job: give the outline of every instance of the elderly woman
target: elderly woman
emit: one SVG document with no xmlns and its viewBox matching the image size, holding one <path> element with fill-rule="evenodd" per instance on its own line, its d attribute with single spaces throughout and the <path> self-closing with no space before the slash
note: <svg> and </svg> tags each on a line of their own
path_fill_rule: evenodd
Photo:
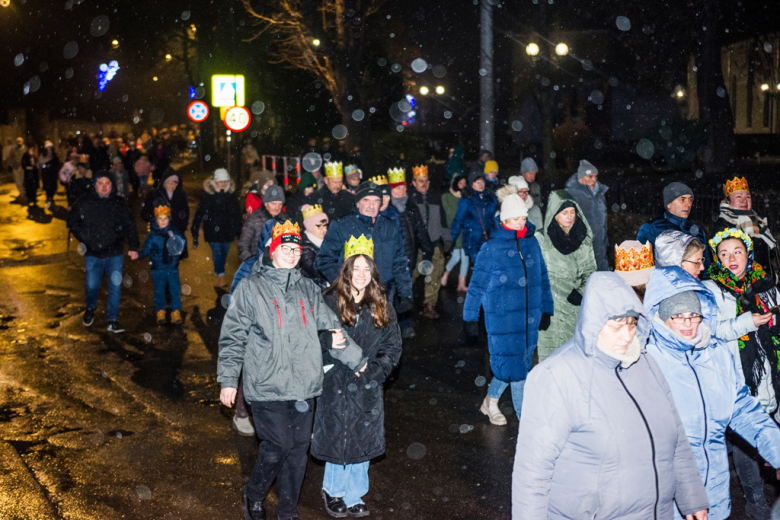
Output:
<svg viewBox="0 0 780 520">
<path fill-rule="evenodd" d="M 690 446 L 667 384 L 658 366 L 642 349 L 651 326 L 641 303 L 630 286 L 614 273 L 596 272 L 587 281 L 575 336 L 529 374 L 517 441 L 512 484 L 512 519 L 670 519 L 677 508 L 688 519 L 705 520 L 708 501 Z"/>
<path fill-rule="evenodd" d="M 780 429 L 762 409 L 758 400 L 751 395 L 726 345 L 716 334 L 718 314 L 716 302 L 712 292 L 679 267 L 658 269 L 651 275 L 645 301 L 648 316 L 652 319 L 652 330 L 647 350 L 660 367 L 667 381 L 698 464 L 700 476 L 707 490 L 710 506 L 709 519 L 722 520 L 729 517 L 731 508 L 729 464 L 725 437 L 727 426 L 752 446 L 775 468 L 780 468 Z"/>
<path fill-rule="evenodd" d="M 754 259 L 754 243 L 746 233 L 734 228 L 730 228 L 716 234 L 710 241 L 715 262 L 711 265 L 708 272 L 711 279 L 703 283 L 714 295 L 718 311 L 716 335 L 725 341 L 734 358 L 738 372 L 743 376 L 751 395 L 756 397 L 766 413 L 774 413 L 777 407 L 778 386 L 780 382 L 777 362 L 780 327 L 776 316 L 770 310 L 778 300 L 776 287 L 772 279 Z M 755 518 L 768 518 L 769 507 L 765 498 L 759 464 L 751 447 L 738 441 L 733 444 L 733 456 L 736 470 L 745 494 L 748 512 Z"/>
<path fill-rule="evenodd" d="M 696 279 L 704 269 L 704 255 L 705 247 L 698 238 L 677 230 L 665 230 L 656 239 L 655 261 L 657 267 L 680 267 Z"/>
<path fill-rule="evenodd" d="M 530 194 L 530 190 L 528 182 L 520 175 L 509 177 L 507 183 L 516 187 L 517 189 L 517 193 L 527 206 L 528 210 L 528 220 L 539 230 L 541 230 L 544 224 L 541 210 L 539 206 L 535 204 L 535 200 Z"/>
</svg>

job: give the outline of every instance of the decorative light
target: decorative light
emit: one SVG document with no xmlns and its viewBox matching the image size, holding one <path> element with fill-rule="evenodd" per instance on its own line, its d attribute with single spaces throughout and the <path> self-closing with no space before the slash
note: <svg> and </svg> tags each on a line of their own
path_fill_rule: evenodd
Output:
<svg viewBox="0 0 780 520">
<path fill-rule="evenodd" d="M 104 91 L 109 81 L 114 77 L 116 73 L 120 68 L 117 61 L 114 60 L 109 62 L 109 64 L 102 63 L 99 67 L 99 72 L 98 77 L 99 83 L 98 88 L 100 92 Z"/>
<path fill-rule="evenodd" d="M 769 89 L 769 85 L 765 83 L 761 85 L 760 88 L 763 91 L 767 91 Z"/>
<path fill-rule="evenodd" d="M 445 88 L 442 86 L 437 86 L 435 90 L 437 94 L 439 94 L 440 95 L 445 93 Z"/>
<path fill-rule="evenodd" d="M 152 81 L 156 81 L 154 82 L 158 81 L 158 77 L 156 76 L 155 75 L 152 79 L 154 80 Z"/>
<path fill-rule="evenodd" d="M 315 39 L 312 40 L 312 45 L 315 46 L 315 47 L 320 45 L 321 43 L 321 41 L 320 40 L 315 38 Z"/>
<path fill-rule="evenodd" d="M 426 86 L 422 86 L 420 89 L 420 94 L 423 95 L 427 95 L 429 92 L 429 88 Z"/>
<path fill-rule="evenodd" d="M 568 54 L 569 50 L 568 45 L 564 43 L 558 43 L 555 48 L 555 53 L 560 56 L 564 56 Z"/>
<path fill-rule="evenodd" d="M 539 46 L 535 43 L 532 42 L 527 45 L 526 50 L 525 48 L 526 52 L 529 56 L 536 56 L 539 54 L 540 50 Z"/>
<path fill-rule="evenodd" d="M 165 60 L 167 61 L 171 61 L 172 59 L 172 55 L 170 54 L 166 54 L 165 56 Z"/>
<path fill-rule="evenodd" d="M 119 41 L 115 39 L 111 42 L 113 48 L 117 48 L 119 45 Z"/>
</svg>

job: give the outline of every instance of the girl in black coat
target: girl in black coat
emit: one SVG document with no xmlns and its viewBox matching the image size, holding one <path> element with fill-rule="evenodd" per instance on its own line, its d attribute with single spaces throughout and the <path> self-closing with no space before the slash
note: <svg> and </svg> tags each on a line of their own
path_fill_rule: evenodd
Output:
<svg viewBox="0 0 780 520">
<path fill-rule="evenodd" d="M 147 196 L 143 205 L 141 216 L 145 222 L 150 223 L 154 220 L 154 207 L 162 205 L 170 206 L 171 211 L 171 225 L 176 229 L 181 230 L 183 234 L 189 227 L 189 223 L 190 211 L 186 195 L 183 188 L 182 180 L 177 171 L 172 168 L 167 168 L 162 175 L 162 181 L 159 187 L 150 192 Z M 183 260 L 189 256 L 185 245 L 185 249 L 178 259 Z"/>
<path fill-rule="evenodd" d="M 401 353 L 401 337 L 394 308 L 387 301 L 373 258 L 373 243 L 363 237 L 357 248 L 353 247 L 358 242 L 353 236 L 345 247 L 345 260 L 338 277 L 325 295 L 325 301 L 341 318 L 343 330 L 361 347 L 368 363 L 357 373 L 330 357 L 326 350 L 323 356 L 323 365 L 326 370 L 322 394 L 319 398 L 314 420 L 314 431 L 311 450 L 313 456 L 326 462 L 322 493 L 327 512 L 333 517 L 364 517 L 370 514 L 362 499 L 369 489 L 368 473 L 369 461 L 385 453 L 383 383 L 398 363 Z"/>
</svg>

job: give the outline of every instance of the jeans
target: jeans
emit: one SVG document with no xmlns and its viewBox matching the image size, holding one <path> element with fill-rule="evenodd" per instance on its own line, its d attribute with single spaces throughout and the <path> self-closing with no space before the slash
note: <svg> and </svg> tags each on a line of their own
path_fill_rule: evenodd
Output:
<svg viewBox="0 0 780 520">
<path fill-rule="evenodd" d="M 85 256 L 85 261 L 86 275 L 85 279 L 86 291 L 86 308 L 94 311 L 97 307 L 100 288 L 102 283 L 103 273 L 106 273 L 108 280 L 108 296 L 106 312 L 108 321 L 117 321 L 121 292 L 123 265 L 123 255 L 111 256 L 113 257 L 100 258 L 92 256 Z"/>
<path fill-rule="evenodd" d="M 523 380 L 509 383 L 502 381 L 495 377 L 493 377 L 488 389 L 488 396 L 492 398 L 499 399 L 505 391 L 507 387 L 511 387 L 511 392 L 512 400 L 518 420 L 520 419 L 524 389 L 526 380 Z"/>
<path fill-rule="evenodd" d="M 244 490 L 250 502 L 263 501 L 275 479 L 278 499 L 276 513 L 279 520 L 287 520 L 297 517 L 297 506 L 308 460 L 307 452 L 309 447 L 312 431 L 314 399 L 304 401 L 309 405 L 306 412 L 297 411 L 295 401 L 258 401 L 250 403 L 257 435 L 261 440 L 257 461 Z"/>
<path fill-rule="evenodd" d="M 333 464 L 328 462 L 325 463 L 325 470 L 322 487 L 329 496 L 343 498 L 344 502 L 347 507 L 351 507 L 355 505 L 364 503 L 362 499 L 369 491 L 369 481 L 368 472 L 370 461 L 366 461 L 360 463 L 344 465 Z"/>
<path fill-rule="evenodd" d="M 212 256 L 214 267 L 214 271 L 215 275 L 224 276 L 225 274 L 225 267 L 227 256 L 231 243 L 229 242 L 209 242 L 212 252 Z"/>
<path fill-rule="evenodd" d="M 467 275 L 469 267 L 469 257 L 465 253 L 464 249 L 453 249 L 451 258 L 447 264 L 445 270 L 448 272 L 452 270 L 459 262 L 460 264 L 459 276 L 464 277 Z"/>
<path fill-rule="evenodd" d="M 181 288 L 179 278 L 179 271 L 177 267 L 172 269 L 152 270 L 152 277 L 154 285 L 154 294 L 155 310 L 158 312 L 166 309 L 166 285 L 171 295 L 171 310 L 176 311 L 182 309 L 181 294 Z"/>
</svg>

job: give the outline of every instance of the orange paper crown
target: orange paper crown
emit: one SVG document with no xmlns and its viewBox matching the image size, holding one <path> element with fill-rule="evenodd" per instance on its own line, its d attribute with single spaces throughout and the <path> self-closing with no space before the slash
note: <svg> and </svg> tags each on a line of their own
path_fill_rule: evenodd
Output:
<svg viewBox="0 0 780 520">
<path fill-rule="evenodd" d="M 424 165 L 420 166 L 417 166 L 413 167 L 413 177 L 415 178 L 428 177 L 428 167 Z"/>
<path fill-rule="evenodd" d="M 291 234 L 300 236 L 300 228 L 298 224 L 288 220 L 283 224 L 277 223 L 274 227 L 272 231 L 272 236 L 273 240 L 277 239 L 283 235 L 287 235 Z"/>
<path fill-rule="evenodd" d="M 632 247 L 625 249 L 615 246 L 615 271 L 624 272 L 634 272 L 652 268 L 654 267 L 654 263 L 652 246 L 649 241 L 642 245 L 640 252 Z"/>
<path fill-rule="evenodd" d="M 733 180 L 727 180 L 723 187 L 725 197 L 729 197 L 733 193 L 740 191 L 750 191 L 749 188 L 748 183 L 745 177 L 740 178 L 735 176 Z"/>
<path fill-rule="evenodd" d="M 170 218 L 171 214 L 171 208 L 166 205 L 161 205 L 154 208 L 154 212 L 155 218 L 158 218 L 162 216 L 166 216 Z"/>
</svg>

